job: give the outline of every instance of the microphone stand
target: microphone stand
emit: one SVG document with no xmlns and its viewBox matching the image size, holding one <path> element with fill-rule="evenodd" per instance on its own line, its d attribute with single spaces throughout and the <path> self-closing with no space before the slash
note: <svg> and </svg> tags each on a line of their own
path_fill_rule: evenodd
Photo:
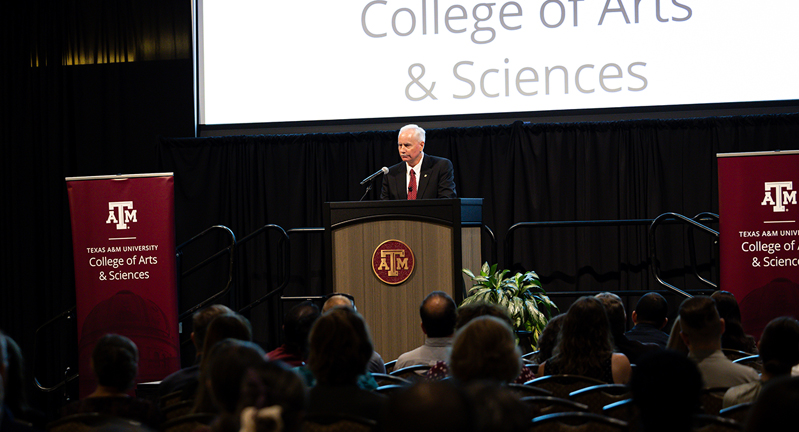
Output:
<svg viewBox="0 0 799 432">
<path fill-rule="evenodd" d="M 371 183 L 367 186 L 366 190 L 364 194 L 359 201 L 363 201 L 363 200 L 370 191 L 372 189 L 372 185 Z"/>
</svg>

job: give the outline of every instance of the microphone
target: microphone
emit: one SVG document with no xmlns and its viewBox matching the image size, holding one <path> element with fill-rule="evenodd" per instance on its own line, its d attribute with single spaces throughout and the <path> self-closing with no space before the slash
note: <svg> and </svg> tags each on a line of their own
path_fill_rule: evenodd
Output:
<svg viewBox="0 0 799 432">
<path fill-rule="evenodd" d="M 362 185 L 374 179 L 380 175 L 382 174 L 386 174 L 390 171 L 389 170 L 388 168 L 384 166 L 378 171 L 369 176 L 359 183 Z"/>
</svg>

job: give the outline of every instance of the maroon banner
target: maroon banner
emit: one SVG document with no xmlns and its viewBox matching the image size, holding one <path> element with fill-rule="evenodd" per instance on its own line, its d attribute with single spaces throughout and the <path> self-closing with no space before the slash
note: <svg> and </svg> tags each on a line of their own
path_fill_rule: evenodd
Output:
<svg viewBox="0 0 799 432">
<path fill-rule="evenodd" d="M 157 381 L 180 368 L 179 347 L 175 252 L 174 211 L 174 180 L 171 173 L 138 175 L 66 178 L 71 214 L 76 288 L 79 349 L 80 398 L 89 394 L 96 388 L 96 379 L 90 365 L 92 349 L 99 338 L 108 333 L 116 333 L 130 338 L 139 348 L 139 371 L 137 382 Z"/>
<path fill-rule="evenodd" d="M 785 152 L 718 154 L 720 237 L 720 288 L 734 294 L 740 305 L 743 325 L 746 331 L 758 338 L 766 324 L 772 319 L 784 315 L 799 316 L 799 207 L 797 203 L 797 191 L 799 187 L 799 151 Z"/>
</svg>

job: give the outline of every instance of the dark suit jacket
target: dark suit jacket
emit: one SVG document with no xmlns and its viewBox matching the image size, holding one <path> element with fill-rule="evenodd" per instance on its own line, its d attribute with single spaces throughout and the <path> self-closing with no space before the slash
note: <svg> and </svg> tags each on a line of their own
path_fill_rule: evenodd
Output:
<svg viewBox="0 0 799 432">
<path fill-rule="evenodd" d="M 455 187 L 453 165 L 448 159 L 432 156 L 425 153 L 420 171 L 419 186 L 417 193 L 417 199 L 457 198 Z M 404 161 L 391 167 L 388 174 L 384 175 L 381 194 L 381 200 L 407 200 L 406 165 Z"/>
</svg>

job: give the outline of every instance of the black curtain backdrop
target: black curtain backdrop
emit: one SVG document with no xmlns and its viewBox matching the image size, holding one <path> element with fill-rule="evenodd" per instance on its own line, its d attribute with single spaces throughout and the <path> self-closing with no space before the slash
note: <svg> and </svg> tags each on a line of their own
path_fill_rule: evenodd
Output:
<svg viewBox="0 0 799 432">
<path fill-rule="evenodd" d="M 157 169 L 156 145 L 158 136 L 194 136 L 191 43 L 191 2 L 182 0 L 33 0 L 5 2 L 0 17 L 0 182 L 0 227 L 0 329 L 18 342 L 27 361 L 27 389 L 34 406 L 53 416 L 65 401 L 63 388 L 47 394 L 34 389 L 34 373 L 45 387 L 54 385 L 62 379 L 67 366 L 77 367 L 77 340 L 74 320 L 60 320 L 36 334 L 37 328 L 75 305 L 75 292 L 69 211 L 64 177 L 73 176 L 153 172 Z M 40 341 L 34 353 L 34 339 Z"/>
<path fill-rule="evenodd" d="M 484 221 L 497 235 L 500 266 L 537 271 L 563 311 L 575 296 L 558 297 L 557 292 L 625 291 L 663 289 L 654 279 L 649 264 L 648 227 L 553 228 L 518 231 L 514 237 L 512 259 L 504 255 L 504 237 L 510 226 L 518 222 L 635 219 L 650 219 L 669 211 L 692 217 L 701 212 L 718 213 L 717 153 L 796 149 L 794 138 L 799 131 L 799 114 L 781 115 L 559 124 L 525 124 L 521 122 L 500 126 L 428 130 L 425 152 L 453 160 L 458 196 L 484 198 Z M 359 180 L 383 167 L 397 163 L 396 131 L 270 136 L 240 136 L 160 140 L 158 169 L 176 172 L 177 241 L 188 238 L 215 223 L 230 227 L 240 238 L 268 223 L 286 228 L 321 227 L 324 201 L 358 201 L 364 192 Z M 326 294 L 323 284 L 323 246 L 320 235 L 292 235 L 292 272 L 286 296 Z M 693 276 L 685 227 L 664 225 L 658 232 L 658 256 L 662 273 L 669 283 L 688 290 L 708 289 Z M 239 308 L 276 286 L 274 256 L 245 257 L 237 271 L 232 301 Z M 696 233 L 699 270 L 702 276 L 717 282 L 717 253 L 710 237 Z M 268 345 L 274 345 L 278 336 L 274 323 L 260 320 L 278 312 L 275 302 L 254 308 L 251 317 L 257 329 L 273 325 L 261 336 Z M 192 292 L 199 298 L 216 290 L 204 278 L 184 283 L 183 292 Z M 377 199 L 380 184 L 378 179 L 366 199 Z M 483 256 L 488 260 L 492 251 L 484 240 Z M 627 308 L 632 308 L 638 298 L 628 298 Z M 673 310 L 681 299 L 674 295 Z"/>
</svg>

